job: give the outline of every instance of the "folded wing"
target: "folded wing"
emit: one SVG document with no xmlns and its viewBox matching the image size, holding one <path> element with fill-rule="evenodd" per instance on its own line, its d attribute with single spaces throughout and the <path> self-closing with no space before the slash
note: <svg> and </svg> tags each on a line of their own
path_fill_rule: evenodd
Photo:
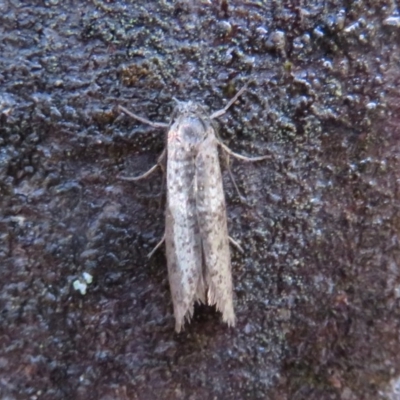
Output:
<svg viewBox="0 0 400 400">
<path fill-rule="evenodd" d="M 206 139 L 200 145 L 196 158 L 196 178 L 197 186 L 196 201 L 201 240 L 205 265 L 205 275 L 204 280 L 208 291 L 207 296 L 208 304 L 213 305 L 222 313 L 223 320 L 231 326 L 235 326 L 235 318 L 233 306 L 233 293 L 229 241 L 224 193 L 222 183 L 222 176 L 219 161 L 217 140 L 211 125 L 208 130 Z"/>
</svg>

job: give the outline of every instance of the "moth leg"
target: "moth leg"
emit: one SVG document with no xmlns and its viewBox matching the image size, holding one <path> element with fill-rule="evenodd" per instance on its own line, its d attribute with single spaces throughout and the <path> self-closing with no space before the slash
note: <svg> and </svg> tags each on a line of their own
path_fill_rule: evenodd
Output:
<svg viewBox="0 0 400 400">
<path fill-rule="evenodd" d="M 234 245 L 241 253 L 245 253 L 244 252 L 243 248 L 239 245 L 240 244 L 233 239 L 233 238 L 229 236 L 229 240 L 233 246 Z"/>
<path fill-rule="evenodd" d="M 166 167 L 167 155 L 167 151 L 165 147 L 164 149 L 160 156 L 159 157 L 157 162 L 160 167 L 162 171 L 163 178 L 162 179 L 162 184 L 161 189 L 159 195 L 160 196 L 159 209 L 163 208 L 162 207 L 162 195 L 164 191 L 165 187 L 166 179 Z"/>
<path fill-rule="evenodd" d="M 225 157 L 226 165 L 230 178 L 233 184 L 238 196 L 242 202 L 243 202 L 247 201 L 245 199 L 240 192 L 240 191 L 233 176 L 230 166 L 230 155 L 227 153 L 225 153 Z"/>
<path fill-rule="evenodd" d="M 157 163 L 160 167 L 163 173 L 165 173 L 165 170 L 167 158 L 167 150 L 168 149 L 164 148 L 162 153 L 161 154 L 158 158 Z"/>
<path fill-rule="evenodd" d="M 249 162 L 253 162 L 260 161 L 270 158 L 270 156 L 269 155 L 256 157 L 247 157 L 234 152 L 233 151 L 229 149 L 229 147 L 225 145 L 222 141 L 218 140 L 218 143 L 222 148 L 225 152 L 234 157 L 240 160 Z"/>
<path fill-rule="evenodd" d="M 168 128 L 169 126 L 169 124 L 158 122 L 154 122 L 147 119 L 139 116 L 131 112 L 122 106 L 119 105 L 118 108 L 119 110 L 133 118 L 143 123 L 151 126 L 155 128 Z"/>
<path fill-rule="evenodd" d="M 215 119 L 218 118 L 226 113 L 227 111 L 236 101 L 243 93 L 247 88 L 248 85 L 247 84 L 241 88 L 236 94 L 227 104 L 223 109 L 215 111 L 210 117 L 211 119 Z"/>
<path fill-rule="evenodd" d="M 159 164 L 156 164 L 146 172 L 141 175 L 134 177 L 117 176 L 117 179 L 121 180 L 135 182 L 133 181 L 138 181 L 142 179 L 146 178 L 154 172 L 159 166 Z"/>
<path fill-rule="evenodd" d="M 164 149 L 162 153 L 159 157 L 157 163 L 146 172 L 138 176 L 134 177 L 117 176 L 117 179 L 134 182 L 134 181 L 138 181 L 142 179 L 146 178 L 150 175 L 159 167 L 163 170 L 163 175 L 165 173 L 164 162 L 166 155 L 166 149 Z"/>
<path fill-rule="evenodd" d="M 158 248 L 164 243 L 165 239 L 165 232 L 162 238 L 152 251 L 149 253 L 147 257 L 150 259 Z"/>
</svg>

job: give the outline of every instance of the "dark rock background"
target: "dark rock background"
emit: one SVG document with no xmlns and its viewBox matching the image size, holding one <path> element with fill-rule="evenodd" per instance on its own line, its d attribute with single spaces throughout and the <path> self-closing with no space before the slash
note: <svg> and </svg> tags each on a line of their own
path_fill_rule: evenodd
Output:
<svg viewBox="0 0 400 400">
<path fill-rule="evenodd" d="M 4 0 L 0 2 L 0 387 L 1 399 L 355 399 L 400 398 L 399 301 L 400 297 L 399 192 L 399 114 L 400 18 L 394 1 L 180 1 L 35 1 Z M 270 161 L 249 164 L 233 161 L 233 174 L 248 203 L 241 204 L 225 171 L 225 184 L 231 235 L 245 247 L 245 255 L 232 250 L 237 327 L 229 330 L 212 307 L 198 306 L 192 323 L 179 335 L 175 334 L 164 250 L 159 250 L 149 262 L 145 256 L 162 236 L 164 221 L 160 205 L 161 173 L 135 184 L 117 181 L 117 174 L 138 175 L 154 164 L 163 147 L 163 133 L 119 115 L 116 107 L 119 103 L 155 121 L 167 121 L 174 105 L 173 98 L 198 100 L 216 111 L 249 79 L 249 89 L 220 122 L 220 135 L 233 150 L 248 155 L 271 154 Z M 72 286 L 85 272 L 94 277 L 84 296 Z"/>
</svg>

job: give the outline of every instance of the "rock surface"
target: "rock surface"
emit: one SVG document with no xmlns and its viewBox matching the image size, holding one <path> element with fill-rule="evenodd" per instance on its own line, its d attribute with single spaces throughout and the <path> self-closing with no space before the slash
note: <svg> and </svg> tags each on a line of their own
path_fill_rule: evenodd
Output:
<svg viewBox="0 0 400 400">
<path fill-rule="evenodd" d="M 0 388 L 1 399 L 311 399 L 359 399 L 398 398 L 400 359 L 399 333 L 400 309 L 399 181 L 400 175 L 399 84 L 400 28 L 398 12 L 390 1 L 309 1 L 303 8 L 288 2 L 248 1 L 72 1 L 44 0 L 37 7 L 18 0 L 4 0 L 0 2 Z M 245 248 L 245 255 L 232 250 L 237 328 L 228 329 L 213 308 L 198 306 L 193 322 L 179 335 L 175 334 L 164 252 L 160 249 L 150 261 L 145 257 L 163 235 L 164 217 L 160 207 L 161 173 L 136 184 L 117 181 L 117 174 L 136 175 L 152 167 L 163 148 L 163 133 L 119 115 L 118 103 L 152 120 L 167 122 L 174 105 L 172 98 L 199 100 L 213 111 L 219 109 L 250 79 L 249 89 L 220 121 L 220 136 L 234 151 L 249 155 L 271 154 L 269 161 L 250 164 L 233 161 L 232 171 L 247 203 L 240 202 L 226 172 L 225 184 L 231 235 Z"/>
</svg>

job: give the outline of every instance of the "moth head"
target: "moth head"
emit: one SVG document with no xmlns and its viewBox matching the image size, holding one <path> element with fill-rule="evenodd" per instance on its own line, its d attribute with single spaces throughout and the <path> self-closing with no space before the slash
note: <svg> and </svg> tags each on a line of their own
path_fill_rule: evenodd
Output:
<svg viewBox="0 0 400 400">
<path fill-rule="evenodd" d="M 178 116 L 194 116 L 203 117 L 208 115 L 206 108 L 198 103 L 191 101 L 184 102 L 179 100 L 174 97 L 173 99 L 177 104 L 174 110 L 173 115 L 173 119 L 174 119 Z"/>
</svg>

